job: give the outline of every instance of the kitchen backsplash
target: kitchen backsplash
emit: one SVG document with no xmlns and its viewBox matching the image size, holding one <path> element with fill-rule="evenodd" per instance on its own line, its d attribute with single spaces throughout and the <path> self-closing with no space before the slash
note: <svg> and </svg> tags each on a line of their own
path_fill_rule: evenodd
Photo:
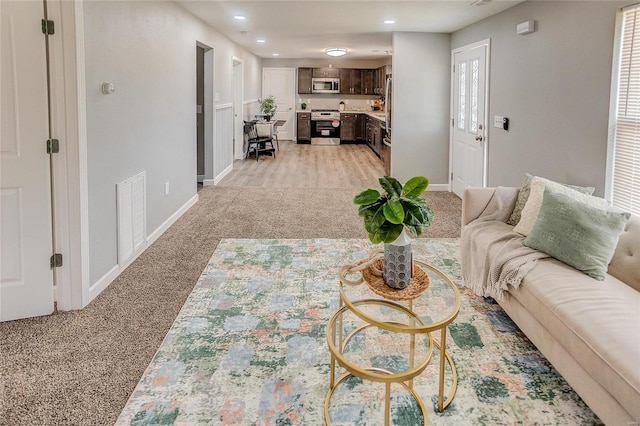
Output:
<svg viewBox="0 0 640 426">
<path fill-rule="evenodd" d="M 343 97 L 335 95 L 321 96 L 323 95 L 296 95 L 297 109 L 300 110 L 303 102 L 307 104 L 306 110 L 317 109 L 333 109 L 338 110 L 340 101 L 345 102 L 345 110 L 371 111 L 371 105 L 379 98 L 375 96 L 367 97 L 359 96 L 358 98 L 348 97 Z"/>
</svg>

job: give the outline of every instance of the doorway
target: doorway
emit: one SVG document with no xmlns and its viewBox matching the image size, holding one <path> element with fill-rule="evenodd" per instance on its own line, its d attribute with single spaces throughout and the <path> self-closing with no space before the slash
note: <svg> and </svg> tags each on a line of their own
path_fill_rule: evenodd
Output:
<svg viewBox="0 0 640 426">
<path fill-rule="evenodd" d="M 51 159 L 45 148 L 46 140 L 52 147 L 50 115 L 51 107 L 49 92 L 48 36 L 43 35 L 39 27 L 32 24 L 47 16 L 46 2 L 0 2 L 1 55 L 0 68 L 1 81 L 0 85 L 2 117 L 0 136 L 1 185 L 0 190 L 1 221 L 0 282 L 0 320 L 4 321 L 51 314 L 54 310 L 54 275 L 52 265 L 59 263 L 52 256 L 54 244 L 52 210 Z"/>
<path fill-rule="evenodd" d="M 205 66 L 204 65 L 205 51 L 203 47 L 197 45 L 196 48 L 196 124 L 197 146 L 196 150 L 197 154 L 197 180 L 200 185 L 205 177 L 205 162 L 204 149 L 205 145 L 204 134 L 204 81 Z"/>
<path fill-rule="evenodd" d="M 461 198 L 464 190 L 467 186 L 486 187 L 486 176 L 488 121 L 488 95 L 490 40 L 488 39 L 459 48 L 452 51 L 452 71 L 451 106 L 452 128 L 450 143 L 450 154 L 451 162 L 450 166 L 452 191 Z"/>
<path fill-rule="evenodd" d="M 215 110 L 213 104 L 214 100 L 213 85 L 214 78 L 213 74 L 214 64 L 214 50 L 210 47 L 200 42 L 196 42 L 196 59 L 195 63 L 196 69 L 196 94 L 195 98 L 196 102 L 195 108 L 196 116 L 196 160 L 197 182 L 205 186 L 213 184 L 214 164 L 214 151 L 213 147 L 214 133 L 213 127 Z"/>
<path fill-rule="evenodd" d="M 244 88 L 244 65 L 241 59 L 233 57 L 233 112 L 234 128 L 233 159 L 240 160 L 244 158 L 244 141 L 243 128 L 244 112 L 243 108 Z"/>
</svg>

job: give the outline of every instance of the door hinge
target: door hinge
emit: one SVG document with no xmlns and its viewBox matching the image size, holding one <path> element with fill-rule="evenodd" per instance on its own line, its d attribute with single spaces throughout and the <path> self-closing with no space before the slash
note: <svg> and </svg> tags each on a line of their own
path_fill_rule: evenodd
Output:
<svg viewBox="0 0 640 426">
<path fill-rule="evenodd" d="M 452 72 L 456 73 L 455 72 L 455 63 L 452 68 Z"/>
<path fill-rule="evenodd" d="M 63 259 L 62 254 L 56 253 L 51 256 L 50 261 L 50 265 L 51 269 L 55 268 L 60 267 L 63 265 Z"/>
<path fill-rule="evenodd" d="M 48 139 L 47 142 L 46 146 L 47 152 L 48 154 L 55 153 L 59 153 L 59 140 L 55 139 Z"/>
<path fill-rule="evenodd" d="M 453 172 L 451 172 L 450 176 L 450 180 L 452 183 L 453 179 Z"/>
<path fill-rule="evenodd" d="M 454 127 L 455 126 L 453 117 L 451 120 L 451 126 Z"/>
<path fill-rule="evenodd" d="M 43 34 L 49 35 L 53 35 L 55 33 L 54 22 L 55 21 L 51 20 L 42 19 L 41 24 L 42 22 L 42 30 Z"/>
</svg>

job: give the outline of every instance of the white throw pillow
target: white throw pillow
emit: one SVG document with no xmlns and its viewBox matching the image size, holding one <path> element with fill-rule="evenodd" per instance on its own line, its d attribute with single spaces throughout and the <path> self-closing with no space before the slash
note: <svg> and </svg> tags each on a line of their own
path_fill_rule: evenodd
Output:
<svg viewBox="0 0 640 426">
<path fill-rule="evenodd" d="M 545 187 L 548 186 L 557 192 L 577 201 L 582 202 L 592 207 L 602 209 L 607 209 L 608 205 L 607 201 L 601 198 L 584 194 L 553 181 L 536 176 L 532 180 L 530 194 L 528 199 L 522 211 L 521 218 L 518 224 L 514 227 L 514 231 L 528 237 L 536 222 L 542 203 Z"/>
</svg>

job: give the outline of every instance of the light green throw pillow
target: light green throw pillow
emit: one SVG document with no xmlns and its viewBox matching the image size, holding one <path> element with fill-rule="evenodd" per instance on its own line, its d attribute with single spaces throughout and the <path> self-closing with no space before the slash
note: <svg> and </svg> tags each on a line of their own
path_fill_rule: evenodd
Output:
<svg viewBox="0 0 640 426">
<path fill-rule="evenodd" d="M 522 212 L 528 200 L 530 194 L 532 179 L 533 181 L 534 176 L 526 172 L 523 183 L 518 195 L 514 209 L 510 217 L 506 223 L 515 226 L 520 222 Z M 582 193 L 589 195 L 593 194 L 595 188 L 591 187 L 584 187 L 565 184 L 561 184 Z"/>
<path fill-rule="evenodd" d="M 543 199 L 538 218 L 530 234 L 524 241 L 524 245 L 543 252 L 571 266 L 600 281 L 604 280 L 608 265 L 612 258 L 620 235 L 630 217 L 630 213 L 620 213 L 596 208 L 566 196 L 550 188 L 545 188 Z"/>
<path fill-rule="evenodd" d="M 609 205 L 607 201 L 602 198 L 591 196 L 581 191 L 575 190 L 569 186 L 536 176 L 532 180 L 530 186 L 530 195 L 521 213 L 521 217 L 519 223 L 514 227 L 514 231 L 522 235 L 527 236 L 531 231 L 537 220 L 544 193 L 546 188 L 553 189 L 555 192 L 597 208 L 603 209 L 607 209 Z"/>
</svg>

